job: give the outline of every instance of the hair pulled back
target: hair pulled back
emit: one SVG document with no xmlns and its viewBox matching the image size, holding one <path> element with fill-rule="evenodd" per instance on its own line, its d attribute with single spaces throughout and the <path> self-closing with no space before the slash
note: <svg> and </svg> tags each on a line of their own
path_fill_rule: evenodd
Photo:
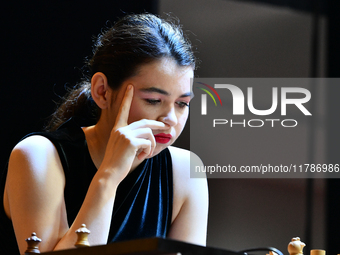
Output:
<svg viewBox="0 0 340 255">
<path fill-rule="evenodd" d="M 195 59 L 191 45 L 184 36 L 180 26 L 163 20 L 152 14 L 138 14 L 126 16 L 114 24 L 114 26 L 99 35 L 94 45 L 93 56 L 88 62 L 89 76 L 65 97 L 62 103 L 53 115 L 51 120 L 45 129 L 49 131 L 54 131 L 67 120 L 74 116 L 90 119 L 97 121 L 100 115 L 100 110 L 91 98 L 91 89 L 90 78 L 97 72 L 101 72 L 105 74 L 108 80 L 109 86 L 114 90 L 119 89 L 122 83 L 127 79 L 137 74 L 138 68 L 142 65 L 164 57 L 168 57 L 174 59 L 179 66 L 191 66 L 195 69 Z"/>
</svg>

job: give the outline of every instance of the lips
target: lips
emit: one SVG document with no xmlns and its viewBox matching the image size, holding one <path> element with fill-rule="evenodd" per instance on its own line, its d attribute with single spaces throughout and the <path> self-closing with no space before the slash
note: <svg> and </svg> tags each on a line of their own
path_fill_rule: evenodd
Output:
<svg viewBox="0 0 340 255">
<path fill-rule="evenodd" d="M 154 136 L 157 143 L 165 144 L 169 142 L 170 142 L 170 141 L 172 137 L 172 135 L 170 134 L 161 133 L 154 135 Z"/>
</svg>

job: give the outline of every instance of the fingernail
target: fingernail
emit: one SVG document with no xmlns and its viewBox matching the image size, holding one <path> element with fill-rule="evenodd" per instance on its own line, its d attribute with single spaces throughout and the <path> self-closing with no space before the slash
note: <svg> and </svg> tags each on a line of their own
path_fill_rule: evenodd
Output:
<svg viewBox="0 0 340 255">
<path fill-rule="evenodd" d="M 132 89 L 132 85 L 128 85 L 127 90 L 131 90 Z"/>
</svg>

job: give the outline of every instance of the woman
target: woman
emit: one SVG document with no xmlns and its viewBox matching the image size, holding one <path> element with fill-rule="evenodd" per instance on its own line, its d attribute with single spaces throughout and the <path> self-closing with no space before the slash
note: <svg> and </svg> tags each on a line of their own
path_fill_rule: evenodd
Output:
<svg viewBox="0 0 340 255">
<path fill-rule="evenodd" d="M 21 254 L 26 250 L 25 238 L 29 237 L 33 231 L 43 240 L 40 246 L 40 252 L 72 248 L 76 240 L 75 230 L 85 223 L 90 231 L 89 241 L 91 245 L 98 245 L 110 242 L 144 237 L 159 236 L 205 245 L 206 235 L 208 199 L 206 179 L 190 179 L 189 151 L 171 146 L 183 129 L 188 116 L 188 107 L 191 97 L 190 86 L 195 66 L 195 61 L 190 45 L 183 37 L 180 28 L 164 21 L 151 14 L 126 16 L 98 38 L 93 56 L 89 63 L 91 81 L 83 83 L 80 88 L 70 93 L 54 115 L 48 127 L 50 132 L 31 134 L 20 142 L 13 150 L 10 157 L 3 199 L 2 221 L 7 229 L 1 231 L 9 253 L 13 254 L 16 248 L 15 238 Z M 88 125 L 89 117 L 83 118 L 90 111 L 96 120 L 95 125 Z M 196 156 L 191 156 L 192 163 L 202 164 Z"/>
</svg>

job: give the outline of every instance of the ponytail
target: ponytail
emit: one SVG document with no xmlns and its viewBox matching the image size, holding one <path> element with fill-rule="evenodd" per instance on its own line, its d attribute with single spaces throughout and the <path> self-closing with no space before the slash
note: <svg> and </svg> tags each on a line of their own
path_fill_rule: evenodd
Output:
<svg viewBox="0 0 340 255">
<path fill-rule="evenodd" d="M 91 96 L 91 86 L 90 82 L 85 82 L 78 84 L 78 85 L 75 89 L 71 90 L 62 98 L 62 102 L 55 112 L 52 115 L 50 120 L 44 129 L 49 132 L 55 131 L 57 129 L 66 121 L 70 118 L 76 116 L 86 120 L 91 121 L 95 124 L 99 117 L 100 110 L 98 106 L 94 102 Z"/>
</svg>

